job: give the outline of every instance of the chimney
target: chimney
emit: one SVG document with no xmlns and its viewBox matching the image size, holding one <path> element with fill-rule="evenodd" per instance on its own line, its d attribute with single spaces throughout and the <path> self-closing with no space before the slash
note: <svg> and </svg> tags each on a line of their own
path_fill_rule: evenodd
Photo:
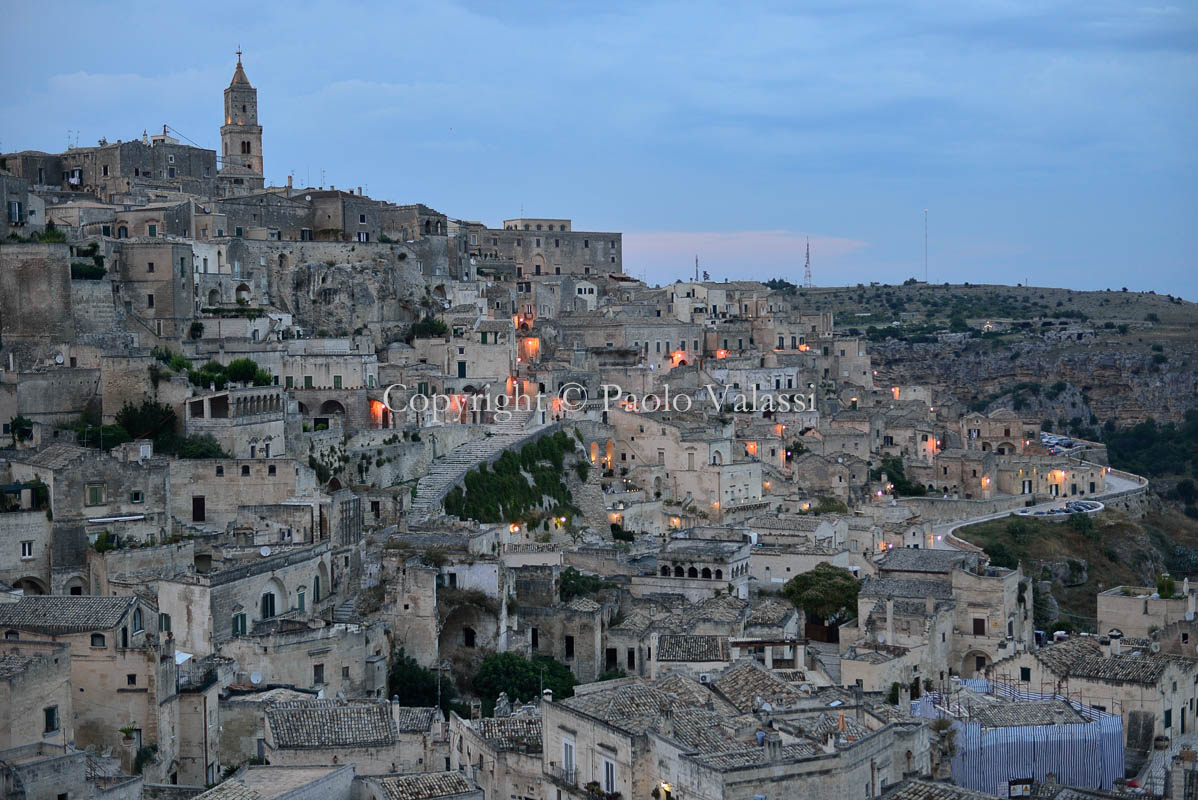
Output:
<svg viewBox="0 0 1198 800">
<path fill-rule="evenodd" d="M 290 174 L 287 178 L 287 188 L 289 189 L 293 188 L 293 178 Z"/>
<path fill-rule="evenodd" d="M 770 731 L 766 733 L 765 742 L 765 748 L 768 761 L 772 763 L 776 763 L 782 760 L 782 742 L 781 735 L 776 731 Z M 834 741 L 834 734 L 829 734 L 830 741 Z"/>
<path fill-rule="evenodd" d="M 863 679 L 857 678 L 853 688 L 854 694 L 854 701 L 856 708 L 856 719 L 858 723 L 862 723 L 863 705 Z"/>
<path fill-rule="evenodd" d="M 546 703 L 553 703 L 553 693 L 552 689 L 545 689 L 542 693 L 542 701 Z"/>
<path fill-rule="evenodd" d="M 1059 704 L 1054 707 L 1054 717 L 1053 724 L 1056 725 L 1065 724 L 1065 708 Z"/>
<path fill-rule="evenodd" d="M 888 597 L 886 601 L 886 645 L 894 645 L 894 626 L 893 622 L 894 612 L 894 601 L 893 597 Z"/>
<path fill-rule="evenodd" d="M 1111 644 L 1110 649 L 1110 655 L 1121 655 L 1121 643 L 1122 633 L 1118 631 L 1111 631 L 1109 635 Z"/>
<path fill-rule="evenodd" d="M 659 720 L 657 728 L 660 735 L 669 738 L 673 738 L 674 734 L 674 729 L 672 713 L 672 708 L 668 701 L 662 700 L 659 706 Z M 768 735 L 767 737 L 767 747 L 768 745 Z"/>
<path fill-rule="evenodd" d="M 1111 639 L 1107 636 L 1101 636 L 1098 640 L 1103 657 L 1109 657 L 1111 654 Z"/>
<path fill-rule="evenodd" d="M 362 196 L 363 192 L 361 186 L 357 186 L 357 194 L 358 196 Z"/>
</svg>

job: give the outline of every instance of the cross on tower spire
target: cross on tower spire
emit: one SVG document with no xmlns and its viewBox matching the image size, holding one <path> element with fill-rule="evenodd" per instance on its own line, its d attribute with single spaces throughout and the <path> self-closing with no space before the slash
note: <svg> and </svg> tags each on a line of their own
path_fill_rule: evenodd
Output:
<svg viewBox="0 0 1198 800">
<path fill-rule="evenodd" d="M 236 51 L 235 51 L 238 58 L 238 64 L 242 63 L 241 62 L 242 50 L 239 44 L 238 47 Z"/>
</svg>

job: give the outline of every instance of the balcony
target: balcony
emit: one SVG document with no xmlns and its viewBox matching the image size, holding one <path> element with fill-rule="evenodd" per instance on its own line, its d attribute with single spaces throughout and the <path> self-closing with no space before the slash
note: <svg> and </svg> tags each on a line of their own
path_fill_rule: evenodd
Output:
<svg viewBox="0 0 1198 800">
<path fill-rule="evenodd" d="M 553 782 L 565 788 L 577 788 L 577 770 L 574 765 L 566 766 L 561 766 L 555 763 L 551 763 L 547 771 L 550 778 Z"/>
</svg>

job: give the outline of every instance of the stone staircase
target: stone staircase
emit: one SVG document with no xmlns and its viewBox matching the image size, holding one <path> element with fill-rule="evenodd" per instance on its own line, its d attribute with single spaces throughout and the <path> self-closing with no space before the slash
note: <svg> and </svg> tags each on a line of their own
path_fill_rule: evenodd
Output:
<svg viewBox="0 0 1198 800">
<path fill-rule="evenodd" d="M 356 598 L 351 598 L 341 603 L 334 608 L 332 617 L 333 623 L 355 623 L 361 621 L 356 609 Z"/>
<path fill-rule="evenodd" d="M 433 462 L 429 467 L 427 474 L 419 479 L 409 519 L 413 521 L 426 520 L 437 514 L 447 491 L 462 480 L 467 472 L 482 462 L 498 455 L 531 432 L 535 432 L 536 428 L 526 428 L 533 411 L 515 412 L 509 421 L 488 426 L 491 436 L 473 440 L 458 447 Z"/>
</svg>

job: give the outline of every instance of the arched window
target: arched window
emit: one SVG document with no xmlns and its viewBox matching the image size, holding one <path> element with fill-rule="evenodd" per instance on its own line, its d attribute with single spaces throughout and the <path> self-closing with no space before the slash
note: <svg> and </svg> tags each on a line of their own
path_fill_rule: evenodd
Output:
<svg viewBox="0 0 1198 800">
<path fill-rule="evenodd" d="M 684 577 L 684 572 L 682 566 L 674 566 L 674 577 Z"/>
<path fill-rule="evenodd" d="M 688 569 L 687 577 L 692 578 L 698 578 L 698 571 L 696 567 L 693 566 Z"/>
<path fill-rule="evenodd" d="M 103 633 L 93 633 L 91 636 L 91 647 L 95 647 L 102 648 L 106 646 L 106 639 Z"/>
<path fill-rule="evenodd" d="M 711 579 L 712 575 L 711 569 L 707 567 L 704 567 L 701 572 L 701 577 L 705 579 Z"/>
<path fill-rule="evenodd" d="M 141 609 L 138 608 L 134 610 L 133 617 L 133 631 L 135 634 L 142 631 L 144 627 L 143 624 L 143 617 Z"/>
<path fill-rule="evenodd" d="M 472 627 L 463 627 L 463 643 L 466 648 L 474 648 L 476 645 L 476 633 Z"/>
<path fill-rule="evenodd" d="M 670 576 L 670 570 L 669 566 L 661 566 L 661 576 Z"/>
<path fill-rule="evenodd" d="M 316 603 L 320 602 L 321 592 L 320 575 L 315 575 L 313 582 L 313 602 Z"/>
<path fill-rule="evenodd" d="M 715 579 L 720 580 L 723 578 L 723 573 L 721 569 L 716 569 L 715 572 Z"/>
</svg>

